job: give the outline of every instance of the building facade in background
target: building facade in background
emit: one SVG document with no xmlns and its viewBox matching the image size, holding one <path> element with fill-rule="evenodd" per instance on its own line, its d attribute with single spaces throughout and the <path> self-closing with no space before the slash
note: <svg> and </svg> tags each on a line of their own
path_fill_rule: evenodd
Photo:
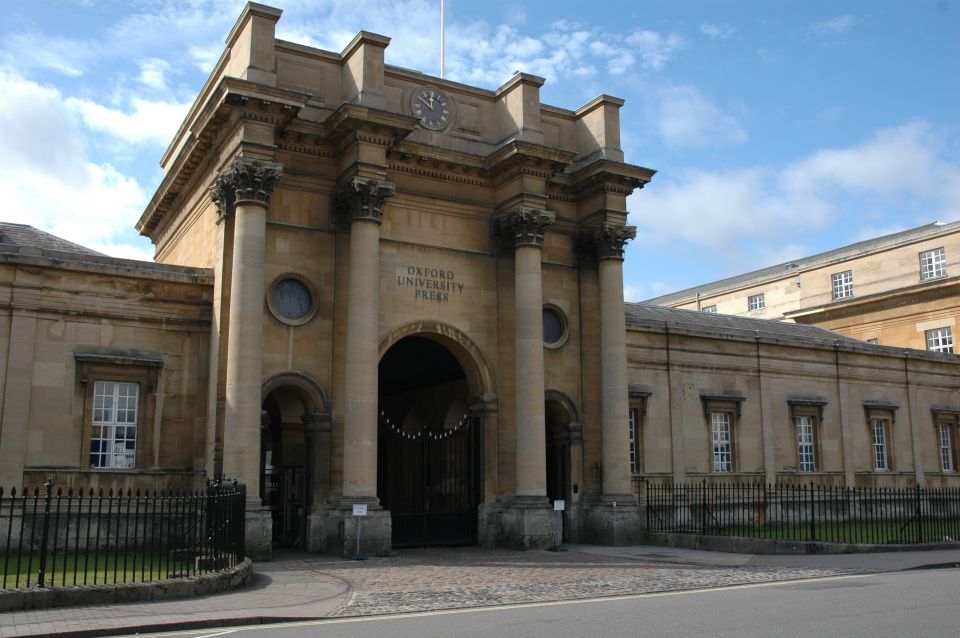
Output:
<svg viewBox="0 0 960 638">
<path fill-rule="evenodd" d="M 877 238 L 648 300 L 646 304 L 749 317 L 785 320 L 820 326 L 870 343 L 952 353 L 955 327 L 960 315 L 960 222 L 937 223 Z"/>
<path fill-rule="evenodd" d="M 519 73 L 493 92 L 385 65 L 386 37 L 362 32 L 339 54 L 275 39 L 280 10 L 250 3 L 228 36 L 226 49 L 163 158 L 164 179 L 136 227 L 156 244 L 156 263 L 111 259 L 20 228 L 0 244 L 0 348 L 3 358 L 0 484 L 34 484 L 52 475 L 60 485 L 123 487 L 195 487 L 210 479 L 239 479 L 248 486 L 247 537 L 249 555 L 267 558 L 275 544 L 352 555 L 360 516 L 366 552 L 412 545 L 471 544 L 525 548 L 553 545 L 558 500 L 568 541 L 623 544 L 640 539 L 642 481 L 773 481 L 796 478 L 849 485 L 956 484 L 960 370 L 952 355 L 871 345 L 816 327 L 623 303 L 622 253 L 636 231 L 627 225 L 626 197 L 653 178 L 653 171 L 626 163 L 619 144 L 619 99 L 602 95 L 574 112 L 540 103 L 541 78 Z"/>
</svg>

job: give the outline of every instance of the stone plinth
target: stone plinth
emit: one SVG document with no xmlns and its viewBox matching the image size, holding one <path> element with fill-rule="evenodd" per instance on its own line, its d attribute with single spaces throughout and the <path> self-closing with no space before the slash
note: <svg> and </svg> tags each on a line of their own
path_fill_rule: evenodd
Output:
<svg viewBox="0 0 960 638">
<path fill-rule="evenodd" d="M 556 536 L 556 520 L 552 506 L 546 497 L 532 496 L 512 496 L 499 499 L 481 512 L 480 522 L 482 535 L 481 545 L 523 550 L 549 548 L 555 544 Z"/>
<path fill-rule="evenodd" d="M 641 510 L 636 501 L 636 497 L 632 495 L 623 495 L 618 497 L 605 497 L 602 502 L 591 508 L 586 514 L 584 542 L 595 544 L 619 546 L 641 544 L 643 533 Z"/>
<path fill-rule="evenodd" d="M 367 515 L 361 518 L 361 532 L 360 549 L 367 556 L 389 556 L 392 548 L 392 522 L 389 510 L 381 509 L 377 500 L 367 501 L 360 499 L 332 501 L 308 518 L 308 535 L 307 546 L 309 551 L 320 551 L 327 554 L 350 558 L 355 555 L 357 547 L 357 525 L 358 517 L 353 516 L 353 503 L 365 503 L 369 506 Z"/>
</svg>

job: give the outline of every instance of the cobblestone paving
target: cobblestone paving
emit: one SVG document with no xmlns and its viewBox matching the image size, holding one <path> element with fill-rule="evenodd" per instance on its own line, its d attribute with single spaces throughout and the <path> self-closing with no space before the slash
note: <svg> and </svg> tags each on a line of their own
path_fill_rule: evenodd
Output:
<svg viewBox="0 0 960 638">
<path fill-rule="evenodd" d="M 530 552 L 525 553 L 490 551 L 483 552 L 449 550 L 439 553 L 401 552 L 395 557 L 379 559 L 366 563 L 348 563 L 329 566 L 323 572 L 351 583 L 349 595 L 331 615 L 340 616 L 369 615 L 574 599 L 813 578 L 863 572 L 861 569 L 721 567 L 668 565 L 611 557 L 570 553 Z"/>
</svg>

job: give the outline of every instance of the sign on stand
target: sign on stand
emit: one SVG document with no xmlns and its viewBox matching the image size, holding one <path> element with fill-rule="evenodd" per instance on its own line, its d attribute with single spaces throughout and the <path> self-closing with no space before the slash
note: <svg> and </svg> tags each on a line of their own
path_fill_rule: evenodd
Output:
<svg viewBox="0 0 960 638">
<path fill-rule="evenodd" d="M 561 499 L 554 500 L 553 508 L 556 514 L 556 540 L 555 545 L 549 548 L 550 551 L 560 552 L 561 551 L 567 551 L 561 546 L 562 540 L 562 514 L 565 509 L 565 500 Z"/>
<path fill-rule="evenodd" d="M 353 506 L 353 515 L 356 519 L 356 551 L 353 557 L 353 560 L 365 560 L 366 556 L 361 552 L 361 525 L 362 517 L 367 516 L 367 504 L 355 504 Z"/>
</svg>

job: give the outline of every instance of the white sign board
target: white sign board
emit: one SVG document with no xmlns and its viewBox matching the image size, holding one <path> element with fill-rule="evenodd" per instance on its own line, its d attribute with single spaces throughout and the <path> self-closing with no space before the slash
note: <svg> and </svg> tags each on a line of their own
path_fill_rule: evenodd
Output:
<svg viewBox="0 0 960 638">
<path fill-rule="evenodd" d="M 367 516 L 367 504 L 353 504 L 353 516 Z"/>
<path fill-rule="evenodd" d="M 565 500 L 561 500 L 559 499 L 554 501 L 554 505 L 553 509 L 556 511 L 564 511 L 565 509 Z"/>
</svg>

